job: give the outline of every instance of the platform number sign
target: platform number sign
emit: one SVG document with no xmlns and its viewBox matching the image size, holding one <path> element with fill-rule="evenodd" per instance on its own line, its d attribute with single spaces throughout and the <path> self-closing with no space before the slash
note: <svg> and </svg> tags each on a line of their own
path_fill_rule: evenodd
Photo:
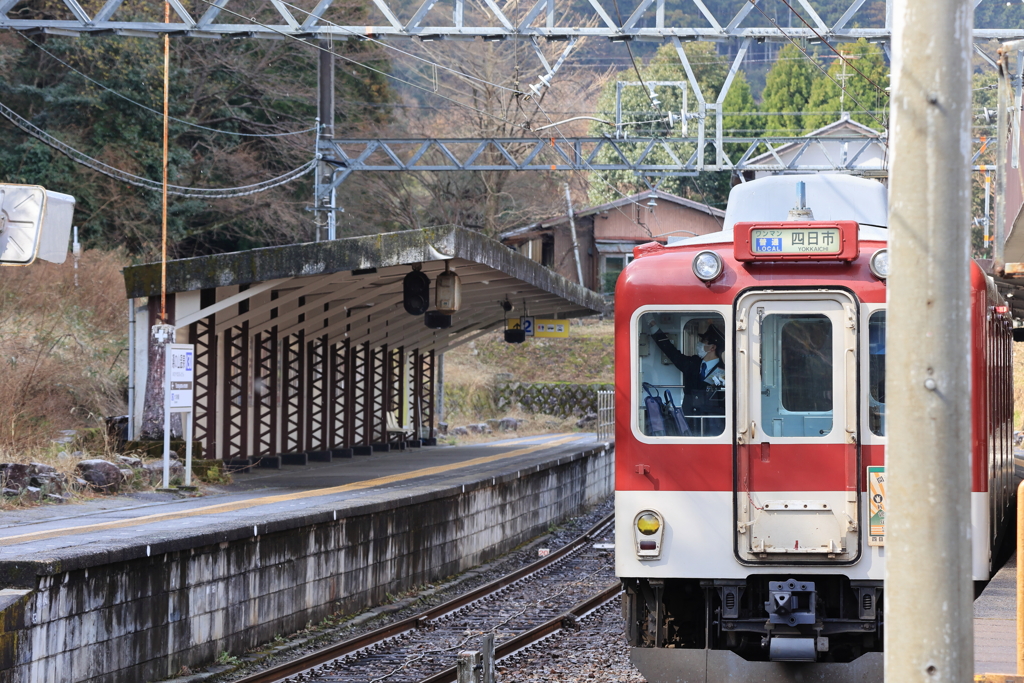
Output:
<svg viewBox="0 0 1024 683">
<path fill-rule="evenodd" d="M 167 347 L 167 383 L 169 407 L 173 409 L 189 409 L 193 406 L 194 383 L 194 367 L 195 355 L 194 346 L 190 344 L 172 344 Z"/>
<path fill-rule="evenodd" d="M 533 317 L 524 316 L 520 318 L 521 328 L 524 332 L 526 337 L 534 337 L 535 321 Z"/>
<path fill-rule="evenodd" d="M 886 518 L 886 503 L 885 498 L 886 480 L 884 467 L 867 467 L 869 504 L 869 535 L 868 542 L 869 546 L 884 546 L 884 542 Z"/>
</svg>

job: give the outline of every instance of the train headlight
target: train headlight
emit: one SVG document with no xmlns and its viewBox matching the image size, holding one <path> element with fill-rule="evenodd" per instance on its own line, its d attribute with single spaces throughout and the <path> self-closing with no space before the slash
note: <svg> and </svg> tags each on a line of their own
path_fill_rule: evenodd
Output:
<svg viewBox="0 0 1024 683">
<path fill-rule="evenodd" d="M 869 267 L 872 273 L 878 278 L 884 280 L 889 276 L 889 257 L 887 249 L 880 249 L 871 256 L 869 263 Z"/>
<path fill-rule="evenodd" d="M 641 534 L 649 536 L 654 534 L 660 529 L 661 525 L 660 521 L 654 513 L 648 512 L 642 514 L 637 521 L 637 529 Z"/>
<path fill-rule="evenodd" d="M 721 258 L 717 253 L 710 251 L 702 251 L 695 255 L 692 264 L 692 269 L 697 278 L 705 282 L 710 282 L 721 276 L 723 269 L 723 263 Z"/>
<path fill-rule="evenodd" d="M 660 557 L 664 527 L 663 519 L 660 513 L 652 510 L 644 510 L 637 514 L 634 520 L 634 532 L 636 553 L 639 559 L 655 559 Z"/>
</svg>

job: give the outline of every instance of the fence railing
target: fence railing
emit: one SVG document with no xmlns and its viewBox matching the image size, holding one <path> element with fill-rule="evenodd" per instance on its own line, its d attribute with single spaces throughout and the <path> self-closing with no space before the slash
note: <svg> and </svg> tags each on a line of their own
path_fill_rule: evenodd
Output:
<svg viewBox="0 0 1024 683">
<path fill-rule="evenodd" d="M 597 424 L 596 429 L 598 441 L 611 441 L 614 437 L 615 412 L 614 405 L 614 390 L 597 390 Z"/>
</svg>

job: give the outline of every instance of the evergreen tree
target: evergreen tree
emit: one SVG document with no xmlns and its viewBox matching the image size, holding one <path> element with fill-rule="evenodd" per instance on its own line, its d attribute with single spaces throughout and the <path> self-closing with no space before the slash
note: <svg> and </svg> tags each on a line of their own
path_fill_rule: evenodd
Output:
<svg viewBox="0 0 1024 683">
<path fill-rule="evenodd" d="M 776 62 L 769 71 L 766 78 L 766 85 L 762 95 L 762 111 L 780 113 L 779 116 L 765 116 L 765 131 L 766 135 L 789 136 L 800 135 L 807 130 L 804 118 L 814 83 L 820 75 L 816 68 L 796 46 L 789 44 L 780 51 Z"/>
<path fill-rule="evenodd" d="M 743 71 L 738 71 L 723 102 L 723 130 L 725 135 L 741 137 L 753 137 L 760 134 L 764 129 L 765 123 L 752 94 L 750 85 Z"/>
<path fill-rule="evenodd" d="M 314 133 L 277 137 L 271 135 L 312 128 L 316 115 L 316 52 L 290 41 L 185 39 L 171 41 L 170 103 L 169 142 L 169 183 L 191 187 L 234 187 L 252 184 L 280 175 L 311 160 Z M 0 100 L 47 133 L 108 165 L 159 182 L 162 172 L 162 41 L 134 37 L 26 38 L 6 32 L 0 42 Z M 160 253 L 161 193 L 132 186 L 77 164 L 4 120 L 0 120 L 0 182 L 36 184 L 77 197 L 75 221 L 86 246 L 107 248 L 122 246 L 143 260 Z M 302 210 L 312 193 L 312 174 L 254 196 L 212 200 L 168 197 L 169 254 L 178 257 L 314 239 L 313 215 Z M 336 84 L 339 100 L 353 103 L 339 108 L 336 129 L 338 135 L 387 118 L 390 93 L 383 76 L 365 70 L 337 69 Z M 334 49 L 387 69 L 375 49 L 360 54 L 358 43 L 336 43 Z"/>
<path fill-rule="evenodd" d="M 813 130 L 837 121 L 844 112 L 850 114 L 850 118 L 878 130 L 883 127 L 879 120 L 885 121 L 888 110 L 888 95 L 883 89 L 888 86 L 889 68 L 881 49 L 862 38 L 855 42 L 836 47 L 849 61 L 836 58 L 827 71 L 836 82 L 823 76 L 814 82 L 807 108 L 808 113 L 804 118 L 804 125 L 807 130 Z M 845 83 L 844 89 L 840 90 L 838 83 Z"/>
</svg>

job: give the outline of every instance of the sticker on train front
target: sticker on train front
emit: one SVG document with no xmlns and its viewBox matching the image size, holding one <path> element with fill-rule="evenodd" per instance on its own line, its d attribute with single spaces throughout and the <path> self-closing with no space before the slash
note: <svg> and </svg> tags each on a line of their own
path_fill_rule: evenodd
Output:
<svg viewBox="0 0 1024 683">
<path fill-rule="evenodd" d="M 869 531 L 868 546 L 884 546 L 885 524 L 885 467 L 872 466 L 867 468 L 869 503 Z"/>
</svg>

